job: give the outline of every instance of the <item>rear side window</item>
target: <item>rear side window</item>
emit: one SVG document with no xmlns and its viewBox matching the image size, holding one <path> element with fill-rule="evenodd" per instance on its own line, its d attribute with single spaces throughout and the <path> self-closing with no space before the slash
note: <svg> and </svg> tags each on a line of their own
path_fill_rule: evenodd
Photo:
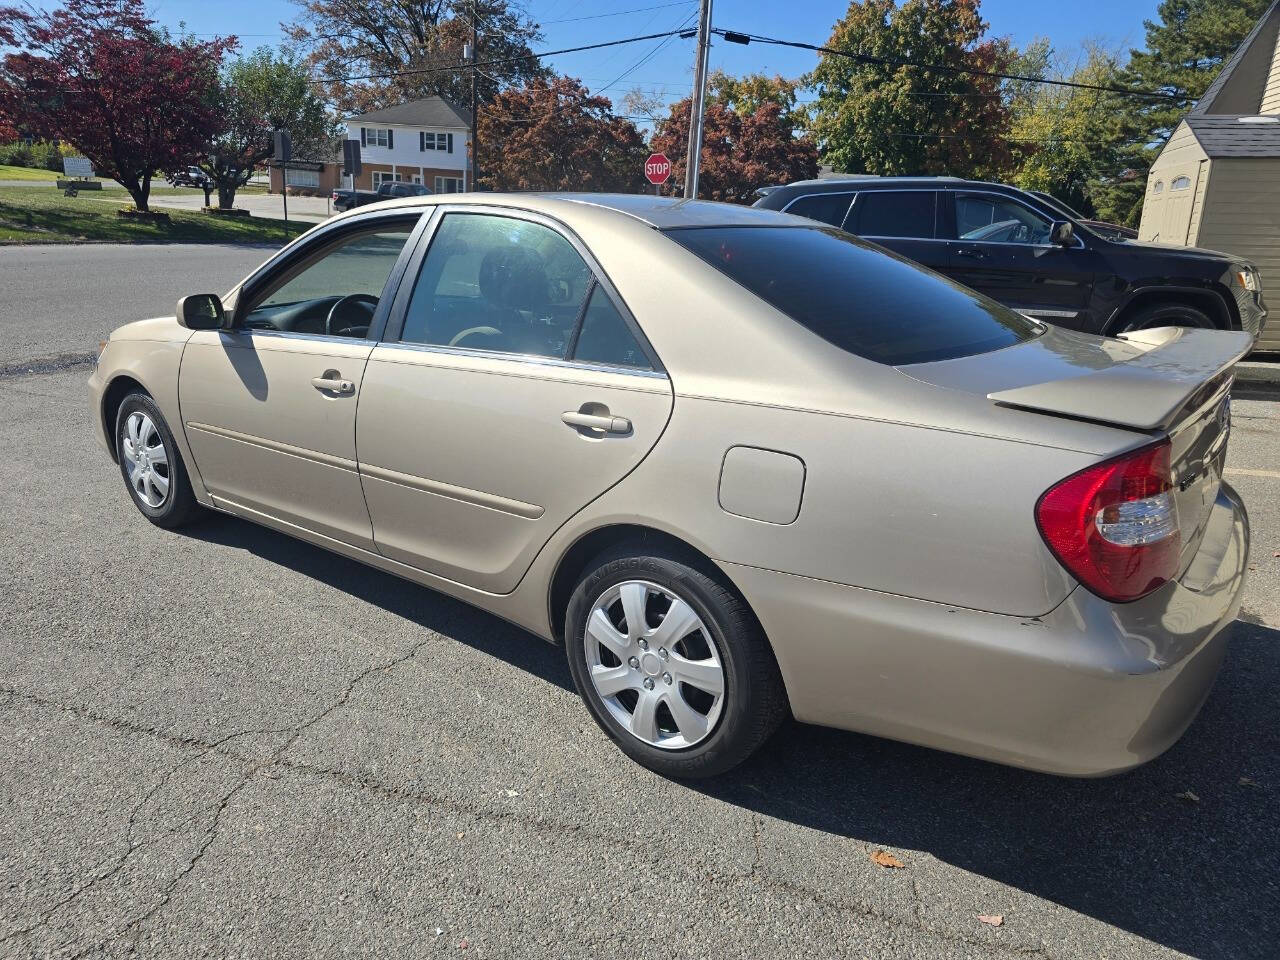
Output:
<svg viewBox="0 0 1280 960">
<path fill-rule="evenodd" d="M 935 219 L 936 193 L 931 191 L 866 191 L 859 194 L 853 208 L 857 234 L 873 237 L 930 238 L 935 237 Z"/>
<path fill-rule="evenodd" d="M 595 285 L 584 315 L 574 354 L 574 360 L 614 366 L 651 370 L 651 363 L 612 301 L 600 286 Z"/>
<path fill-rule="evenodd" d="M 785 212 L 812 219 L 838 227 L 842 225 L 852 199 L 852 193 L 829 193 L 805 196 L 794 201 L 786 207 Z"/>
<path fill-rule="evenodd" d="M 843 350 L 881 363 L 897 365 L 943 360 L 1001 349 L 1037 336 L 1041 326 L 977 293 L 899 257 L 874 248 L 837 229 L 816 227 L 723 227 L 674 229 L 666 235 L 806 328 Z"/>
</svg>

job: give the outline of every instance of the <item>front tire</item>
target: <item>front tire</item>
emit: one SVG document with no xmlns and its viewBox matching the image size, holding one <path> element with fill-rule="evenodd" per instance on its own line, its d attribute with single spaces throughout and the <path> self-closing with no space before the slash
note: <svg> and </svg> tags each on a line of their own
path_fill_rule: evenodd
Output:
<svg viewBox="0 0 1280 960">
<path fill-rule="evenodd" d="M 201 509 L 193 494 L 186 470 L 169 427 L 154 400 L 145 393 L 135 392 L 125 397 L 118 410 L 115 429 L 117 459 L 130 496 L 141 513 L 158 526 L 173 529 L 189 523 L 199 515 Z"/>
<path fill-rule="evenodd" d="M 566 650 L 575 686 L 595 720 L 629 757 L 662 775 L 689 779 L 718 775 L 741 763 L 772 734 L 788 711 L 779 669 L 758 621 L 742 599 L 713 576 L 673 554 L 625 549 L 603 555 L 593 562 L 571 597 L 566 618 Z"/>
<path fill-rule="evenodd" d="M 1167 326 L 1179 326 L 1206 329 L 1215 329 L 1216 325 L 1208 314 L 1197 308 L 1180 302 L 1162 302 L 1141 308 L 1128 318 L 1117 332 L 1128 332 Z"/>
</svg>

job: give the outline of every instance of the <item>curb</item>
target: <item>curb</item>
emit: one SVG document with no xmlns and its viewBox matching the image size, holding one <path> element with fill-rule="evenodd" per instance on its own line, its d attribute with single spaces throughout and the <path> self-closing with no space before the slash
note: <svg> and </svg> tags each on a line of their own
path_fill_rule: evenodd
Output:
<svg viewBox="0 0 1280 960">
<path fill-rule="evenodd" d="M 1240 362 L 1235 365 L 1236 382 L 1253 386 L 1264 386 L 1280 390 L 1280 363 L 1251 361 L 1249 362 Z"/>
</svg>

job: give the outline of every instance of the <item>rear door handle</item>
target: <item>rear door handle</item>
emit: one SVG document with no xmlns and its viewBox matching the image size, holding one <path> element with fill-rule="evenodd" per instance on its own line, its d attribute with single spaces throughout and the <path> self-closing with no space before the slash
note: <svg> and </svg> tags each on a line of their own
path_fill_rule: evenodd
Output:
<svg viewBox="0 0 1280 960">
<path fill-rule="evenodd" d="M 625 434 L 631 432 L 632 426 L 631 422 L 626 418 L 613 416 L 588 414 L 577 411 L 565 411 L 562 415 L 562 420 L 565 424 L 579 428 L 591 429 L 607 433 Z"/>
<path fill-rule="evenodd" d="M 981 260 L 986 257 L 986 252 L 978 248 L 959 248 L 956 252 L 958 256 Z"/>
<path fill-rule="evenodd" d="M 316 377 L 311 380 L 312 385 L 318 390 L 330 392 L 338 394 L 349 394 L 354 393 L 355 387 L 353 382 L 345 379 L 324 377 Z"/>
</svg>

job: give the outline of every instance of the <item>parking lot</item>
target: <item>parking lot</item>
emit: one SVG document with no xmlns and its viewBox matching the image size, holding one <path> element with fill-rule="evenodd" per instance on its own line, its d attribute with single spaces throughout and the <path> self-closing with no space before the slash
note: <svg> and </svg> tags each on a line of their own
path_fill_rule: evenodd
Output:
<svg viewBox="0 0 1280 960">
<path fill-rule="evenodd" d="M 1100 780 L 1064 780 L 854 734 L 787 724 L 758 758 L 721 780 L 690 785 L 667 781 L 631 763 L 600 734 L 573 692 L 561 651 L 466 605 L 237 519 L 216 516 L 180 534 L 148 525 L 130 503 L 117 469 L 95 441 L 83 357 L 119 321 L 171 311 L 176 288 L 224 290 L 269 251 L 238 251 L 200 265 L 171 248 L 81 248 L 78 279 L 101 296 L 67 293 L 51 309 L 43 291 L 57 286 L 57 264 L 12 247 L 0 250 L 0 310 L 0 444 L 0 848 L 0 956 L 332 956 L 356 954 L 552 957 L 1153 957 L 1274 958 L 1280 935 L 1280 393 L 1237 396 L 1227 478 L 1241 491 L 1253 519 L 1252 575 L 1227 663 L 1200 717 L 1169 754 L 1128 775 Z M 881 849 L 899 860 L 900 870 L 872 862 Z"/>
</svg>

